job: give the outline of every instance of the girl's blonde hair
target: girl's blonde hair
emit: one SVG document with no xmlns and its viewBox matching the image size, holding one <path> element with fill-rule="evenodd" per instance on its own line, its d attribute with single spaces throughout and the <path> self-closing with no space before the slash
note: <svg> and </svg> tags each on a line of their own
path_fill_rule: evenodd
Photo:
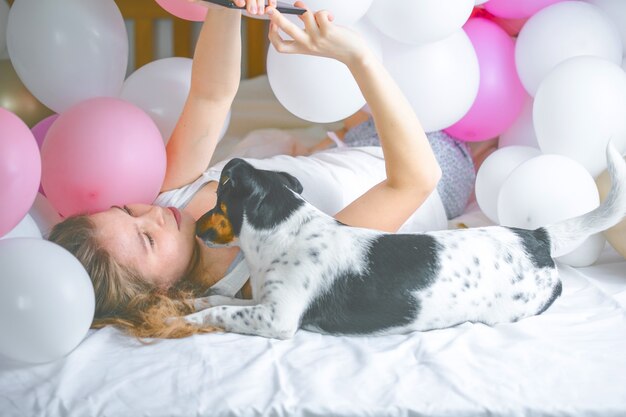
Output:
<svg viewBox="0 0 626 417">
<path fill-rule="evenodd" d="M 219 329 L 209 327 L 201 328 L 179 320 L 172 322 L 166 322 L 167 318 L 182 316 L 194 312 L 194 308 L 188 300 L 197 296 L 207 288 L 201 288 L 191 279 L 198 265 L 198 249 L 196 248 L 189 273 L 173 288 L 165 292 L 145 280 L 133 269 L 120 264 L 98 243 L 95 224 L 85 214 L 68 218 L 53 227 L 48 239 L 70 251 L 83 264 L 91 279 L 95 294 L 95 312 L 92 328 L 99 328 L 109 325 L 113 325 L 138 338 L 154 337 L 159 338 L 181 338 L 195 334 L 212 332 Z"/>
</svg>

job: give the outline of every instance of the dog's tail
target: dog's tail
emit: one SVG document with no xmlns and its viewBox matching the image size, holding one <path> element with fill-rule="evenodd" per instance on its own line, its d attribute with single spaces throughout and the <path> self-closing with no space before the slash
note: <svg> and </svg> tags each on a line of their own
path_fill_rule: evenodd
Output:
<svg viewBox="0 0 626 417">
<path fill-rule="evenodd" d="M 544 227 L 549 236 L 551 244 L 551 257 L 557 257 L 569 253 L 582 243 L 589 236 L 607 229 L 620 222 L 626 215 L 626 163 L 613 144 L 609 142 L 606 150 L 608 169 L 612 184 L 606 199 L 595 209 L 585 214 Z"/>
</svg>

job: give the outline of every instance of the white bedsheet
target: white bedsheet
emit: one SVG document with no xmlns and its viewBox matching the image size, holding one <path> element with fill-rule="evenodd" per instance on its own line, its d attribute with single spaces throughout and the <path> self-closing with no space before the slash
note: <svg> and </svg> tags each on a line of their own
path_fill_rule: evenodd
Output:
<svg viewBox="0 0 626 417">
<path fill-rule="evenodd" d="M 562 265 L 563 295 L 544 314 L 515 323 L 493 326 L 466 323 L 450 329 L 385 337 L 332 337 L 299 330 L 293 340 L 282 341 L 232 334 L 201 335 L 179 340 L 165 340 L 146 346 L 112 328 L 94 331 L 67 357 L 54 363 L 28 366 L 0 358 L 0 416 L 343 416 L 626 416 L 626 261 L 608 246 L 595 266 L 577 269 Z"/>
</svg>

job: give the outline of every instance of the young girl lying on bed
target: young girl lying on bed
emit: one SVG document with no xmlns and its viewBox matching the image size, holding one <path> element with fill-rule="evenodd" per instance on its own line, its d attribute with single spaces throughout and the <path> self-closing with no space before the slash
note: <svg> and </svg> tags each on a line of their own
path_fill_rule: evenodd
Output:
<svg viewBox="0 0 626 417">
<path fill-rule="evenodd" d="M 167 146 L 167 170 L 161 194 L 154 205 L 131 204 L 94 214 L 68 218 L 53 229 L 49 238 L 71 251 L 85 266 L 92 280 L 96 295 L 95 327 L 114 324 L 139 337 L 180 337 L 211 331 L 184 323 L 166 324 L 165 317 L 188 314 L 194 310 L 187 299 L 205 295 L 209 288 L 250 298 L 249 287 L 233 286 L 231 281 L 223 278 L 241 270 L 242 256 L 237 247 L 206 247 L 195 235 L 195 220 L 215 205 L 215 189 L 223 163 L 206 169 L 215 149 L 221 129 L 239 85 L 241 49 L 240 30 L 241 12 L 210 5 L 197 45 L 193 64 L 191 89 L 178 123 Z M 300 29 L 272 7 L 264 9 L 262 0 L 235 0 L 240 7 L 245 5 L 251 14 L 271 14 L 270 41 L 279 52 L 309 54 L 337 59 L 349 68 L 369 104 L 381 147 L 343 147 L 297 157 L 282 155 L 262 160 L 248 160 L 258 168 L 288 171 L 303 183 L 305 198 L 343 223 L 394 232 L 404 225 L 403 230 L 446 228 L 446 218 L 444 208 L 435 189 L 441 176 L 441 170 L 427 138 L 413 110 L 383 66 L 373 55 L 360 37 L 350 30 L 332 23 L 332 17 L 327 11 L 307 12 L 302 17 L 306 30 Z M 283 40 L 278 29 L 288 34 L 294 40 Z M 442 152 L 448 152 L 455 147 L 444 147 Z M 297 1 L 296 6 L 307 7 Z"/>
</svg>

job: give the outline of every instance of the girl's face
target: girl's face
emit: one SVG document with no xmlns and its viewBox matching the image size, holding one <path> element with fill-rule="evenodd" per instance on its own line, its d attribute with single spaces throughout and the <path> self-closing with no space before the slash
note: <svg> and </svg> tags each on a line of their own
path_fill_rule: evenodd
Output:
<svg viewBox="0 0 626 417">
<path fill-rule="evenodd" d="M 143 276 L 145 280 L 162 289 L 167 289 L 183 277 L 191 261 L 196 243 L 194 218 L 185 212 L 170 208 L 141 204 L 134 204 L 121 207 L 116 206 L 106 211 L 90 216 L 98 231 L 97 241 L 122 265 L 133 268 Z"/>
</svg>

